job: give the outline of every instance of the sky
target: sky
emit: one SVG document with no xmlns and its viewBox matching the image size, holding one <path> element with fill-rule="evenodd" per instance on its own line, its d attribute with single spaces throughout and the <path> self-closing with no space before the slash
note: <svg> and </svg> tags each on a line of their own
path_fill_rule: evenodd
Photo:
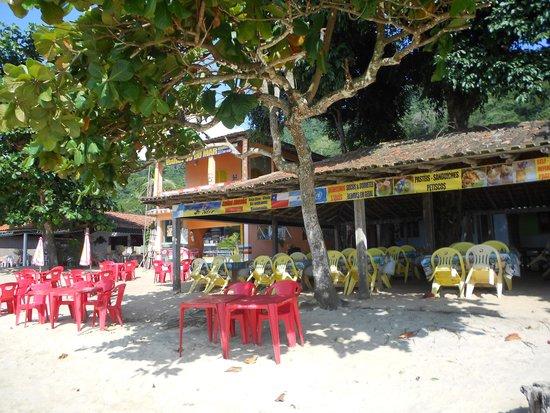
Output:
<svg viewBox="0 0 550 413">
<path fill-rule="evenodd" d="M 26 17 L 21 19 L 15 16 L 7 4 L 0 2 L 0 22 L 9 25 L 14 24 L 25 30 L 28 26 L 28 25 L 33 23 L 38 24 L 43 24 L 39 10 L 35 9 L 30 10 Z M 232 129 L 227 128 L 221 123 L 220 122 L 205 132 L 211 137 L 218 137 L 230 133 L 245 130 L 249 126 L 245 123 Z M 66 16 L 65 20 L 70 21 L 76 19 L 79 13 L 75 10 L 74 10 Z"/>
</svg>

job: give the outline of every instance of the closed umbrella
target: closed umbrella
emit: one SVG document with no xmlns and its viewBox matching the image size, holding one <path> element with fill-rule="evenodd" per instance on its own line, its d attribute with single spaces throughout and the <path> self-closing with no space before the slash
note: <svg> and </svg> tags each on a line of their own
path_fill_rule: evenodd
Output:
<svg viewBox="0 0 550 413">
<path fill-rule="evenodd" d="M 91 268 L 91 247 L 89 233 L 89 229 L 87 228 L 85 232 L 84 243 L 81 255 L 79 264 L 82 266 L 90 266 Z"/>
<path fill-rule="evenodd" d="M 39 268 L 41 269 L 44 265 L 44 250 L 43 241 L 42 237 L 40 237 L 31 262 L 32 265 L 41 267 Z"/>
</svg>

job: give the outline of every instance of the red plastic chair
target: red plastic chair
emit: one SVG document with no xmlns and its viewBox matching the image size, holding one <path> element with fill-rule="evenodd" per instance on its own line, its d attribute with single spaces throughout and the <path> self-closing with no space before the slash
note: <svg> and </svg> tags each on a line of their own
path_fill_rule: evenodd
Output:
<svg viewBox="0 0 550 413">
<path fill-rule="evenodd" d="M 0 308 L 2 303 L 6 303 L 7 307 L 7 313 L 12 315 L 15 311 L 16 296 L 15 295 L 17 289 L 18 283 L 13 282 L 6 283 L 0 284 Z"/>
<path fill-rule="evenodd" d="M 181 263 L 181 269 L 180 278 L 181 282 L 185 282 L 187 280 L 193 259 L 186 258 L 188 259 L 185 259 L 181 260 L 180 265 Z"/>
<path fill-rule="evenodd" d="M 235 336 L 235 322 L 238 322 L 240 326 L 241 336 L 241 340 L 243 344 L 248 343 L 249 334 L 254 332 L 254 327 L 247 313 L 243 310 L 232 311 L 230 320 L 231 324 L 230 329 L 231 335 Z M 231 284 L 224 290 L 224 294 L 227 294 L 251 296 L 255 294 L 255 285 L 250 282 L 236 282 Z M 219 330 L 218 325 L 218 321 L 217 316 L 213 318 L 213 323 L 208 323 L 209 325 L 213 325 L 213 332 L 214 340 L 217 340 Z"/>
<path fill-rule="evenodd" d="M 275 283 L 266 289 L 265 294 L 268 295 L 277 295 L 285 297 L 297 297 L 301 293 L 302 289 L 299 283 L 291 280 L 284 280 Z M 293 317 L 294 315 L 290 304 L 282 306 L 278 308 L 278 318 L 284 322 L 289 347 L 296 345 L 296 330 L 297 326 Z M 262 345 L 262 332 L 263 322 L 269 320 L 267 312 L 263 311 L 258 311 L 256 315 L 256 339 L 258 344 Z"/>
<path fill-rule="evenodd" d="M 126 284 L 123 283 L 116 286 L 111 290 L 99 294 L 98 299 L 94 307 L 92 319 L 92 326 L 95 326 L 96 313 L 98 315 L 99 319 L 100 330 L 105 330 L 106 317 L 108 313 L 111 320 L 117 322 L 121 325 L 123 325 L 122 310 L 122 302 Z"/>
<path fill-rule="evenodd" d="M 127 281 L 132 280 L 134 279 L 135 271 L 135 262 L 133 259 L 132 261 L 128 261 L 124 263 L 124 267 L 121 271 L 121 276 L 122 280 Z"/>
<path fill-rule="evenodd" d="M 133 264 L 132 273 L 132 279 L 135 279 L 135 274 L 136 270 L 139 265 L 139 262 L 135 259 L 129 261 Z"/>
<path fill-rule="evenodd" d="M 16 273 L 16 277 L 17 281 L 27 279 L 38 282 L 40 279 L 40 273 L 34 269 L 30 268 L 24 268 L 22 269 Z"/>
<path fill-rule="evenodd" d="M 27 322 L 32 320 L 32 311 L 35 310 L 38 312 L 39 320 L 40 324 L 45 323 L 48 316 L 47 301 L 48 292 L 52 287 L 52 281 L 35 284 L 25 286 L 25 283 L 18 283 L 18 290 L 21 288 L 25 288 L 25 291 L 21 293 L 18 291 L 16 301 L 16 325 L 18 325 L 21 311 L 26 311 L 25 323 L 25 327 Z"/>
<path fill-rule="evenodd" d="M 165 264 L 162 260 L 154 260 L 153 263 L 154 268 L 155 272 L 155 281 L 153 282 L 165 283 L 166 281 L 166 275 L 170 276 L 170 280 L 172 280 L 172 274 L 170 269 Z"/>
<path fill-rule="evenodd" d="M 106 260 L 99 263 L 100 270 L 104 271 L 106 270 L 110 270 L 112 265 L 114 264 L 114 261 L 108 260 Z"/>
<path fill-rule="evenodd" d="M 56 266 L 47 271 L 43 273 L 42 272 L 41 281 L 43 282 L 47 281 L 51 282 L 54 287 L 56 287 L 58 282 L 60 281 L 64 270 L 64 266 Z"/>
</svg>

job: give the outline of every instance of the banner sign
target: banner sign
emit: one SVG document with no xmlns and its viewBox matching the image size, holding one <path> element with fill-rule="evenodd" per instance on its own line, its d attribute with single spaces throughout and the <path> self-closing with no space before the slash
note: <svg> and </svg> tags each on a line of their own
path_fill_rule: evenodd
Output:
<svg viewBox="0 0 550 413">
<path fill-rule="evenodd" d="M 206 147 L 195 151 L 191 154 L 185 157 L 181 158 L 170 158 L 165 161 L 165 165 L 173 165 L 185 162 L 197 160 L 209 157 L 231 152 L 231 148 L 227 146 L 218 146 L 214 147 Z"/>
<path fill-rule="evenodd" d="M 474 168 L 458 169 L 430 172 L 398 177 L 392 177 L 370 180 L 363 180 L 315 188 L 315 204 L 320 204 L 381 197 L 487 187 L 510 184 L 550 180 L 550 157 L 519 161 L 508 164 L 491 165 Z M 301 195 L 299 190 L 280 193 L 219 201 L 202 202 L 190 204 L 182 204 L 174 206 L 173 213 L 175 218 L 251 212 L 301 206 Z"/>
</svg>

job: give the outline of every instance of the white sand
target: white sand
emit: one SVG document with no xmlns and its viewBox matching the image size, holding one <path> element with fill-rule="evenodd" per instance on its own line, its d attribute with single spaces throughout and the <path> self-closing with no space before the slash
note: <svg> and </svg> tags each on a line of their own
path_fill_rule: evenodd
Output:
<svg viewBox="0 0 550 413">
<path fill-rule="evenodd" d="M 421 299 L 425 285 L 397 285 L 393 294 L 383 293 L 367 301 L 350 300 L 349 305 L 334 312 L 320 310 L 306 294 L 302 303 L 302 320 L 305 328 L 306 346 L 289 349 L 282 344 L 282 363 L 277 366 L 273 360 L 269 334 L 265 328 L 263 347 L 241 345 L 237 336 L 232 341 L 232 360 L 223 360 L 218 344 L 208 343 L 203 312 L 190 312 L 186 320 L 183 358 L 178 357 L 177 306 L 184 296 L 172 294 L 169 286 L 153 285 L 151 274 L 128 283 L 124 307 L 125 326 L 111 325 L 105 332 L 86 324 L 79 334 L 70 318 L 64 316 L 54 330 L 35 322 L 15 327 L 14 315 L 0 315 L 0 411 L 57 411 L 61 412 L 100 411 L 169 411 L 241 412 L 332 411 L 343 408 L 390 412 L 418 411 L 427 412 L 497 412 L 520 411 L 528 404 L 519 390 L 520 385 L 550 379 L 550 284 L 516 282 L 515 289 L 499 301 L 489 289 L 475 300 L 459 302 L 453 289 L 440 299 Z M 505 342 L 505 336 L 516 331 L 523 340 Z M 405 331 L 416 332 L 408 341 L 397 338 Z M 252 354 L 259 355 L 255 364 L 245 364 L 244 360 Z M 242 367 L 240 372 L 224 372 L 231 366 Z M 2 275 L 0 282 L 10 281 L 14 276 Z M 284 392 L 284 401 L 274 401 Z"/>
</svg>

